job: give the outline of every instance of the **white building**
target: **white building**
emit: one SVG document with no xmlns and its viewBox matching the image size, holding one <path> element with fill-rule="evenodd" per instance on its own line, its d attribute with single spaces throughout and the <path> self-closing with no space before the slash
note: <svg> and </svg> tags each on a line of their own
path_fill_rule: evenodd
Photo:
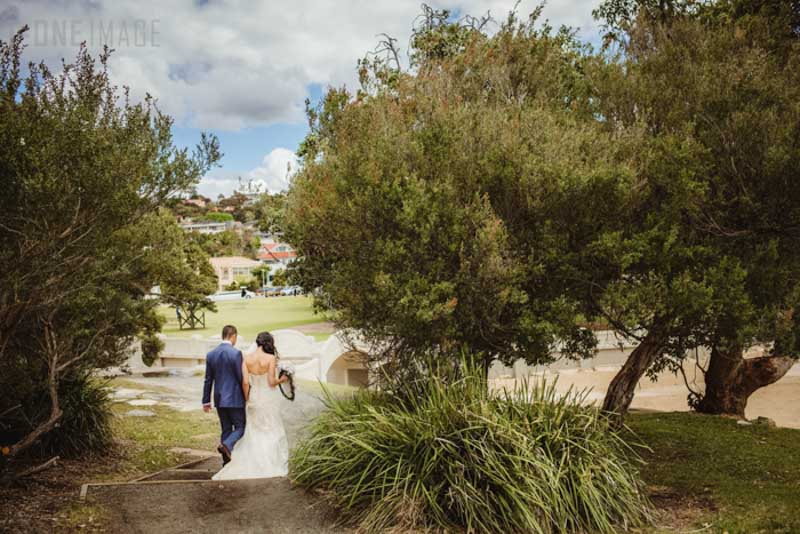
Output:
<svg viewBox="0 0 800 534">
<path fill-rule="evenodd" d="M 186 220 L 179 223 L 182 229 L 186 231 L 196 231 L 202 234 L 217 234 L 234 227 L 236 221 L 225 221 L 221 222 L 213 221 L 200 221 Z"/>
</svg>

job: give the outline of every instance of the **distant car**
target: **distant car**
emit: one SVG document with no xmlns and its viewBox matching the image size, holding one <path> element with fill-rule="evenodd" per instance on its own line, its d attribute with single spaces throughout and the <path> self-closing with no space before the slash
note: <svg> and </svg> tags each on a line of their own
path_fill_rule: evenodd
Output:
<svg viewBox="0 0 800 534">
<path fill-rule="evenodd" d="M 283 289 L 284 289 L 283 286 L 278 286 L 274 287 L 268 288 L 267 293 L 266 291 L 267 296 L 280 296 Z"/>
<path fill-rule="evenodd" d="M 281 291 L 281 295 L 288 296 L 301 294 L 302 292 L 301 288 L 298 286 L 290 286 L 285 288 Z"/>
<path fill-rule="evenodd" d="M 244 296 L 242 296 L 242 290 L 236 290 L 234 291 L 228 291 L 218 292 L 207 297 L 214 302 L 227 301 L 232 301 L 239 300 L 243 298 L 248 299 L 252 298 L 256 296 L 252 291 L 246 290 Z"/>
</svg>

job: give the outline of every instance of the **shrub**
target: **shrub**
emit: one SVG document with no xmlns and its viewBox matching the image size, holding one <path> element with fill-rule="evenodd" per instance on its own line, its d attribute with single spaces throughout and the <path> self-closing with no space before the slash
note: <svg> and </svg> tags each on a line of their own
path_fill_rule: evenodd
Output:
<svg viewBox="0 0 800 534">
<path fill-rule="evenodd" d="M 525 384 L 512 390 L 490 395 L 485 381 L 473 370 L 460 379 L 438 378 L 418 381 L 409 388 L 411 395 L 362 390 L 350 398 L 338 399 L 327 393 L 327 409 L 312 424 L 309 438 L 294 451 L 289 465 L 292 479 L 303 486 L 325 490 L 339 507 L 365 531 L 378 531 L 392 526 L 407 529 L 464 529 L 469 532 L 613 532 L 649 522 L 649 505 L 637 470 L 638 456 L 609 425 L 608 421 L 593 408 L 583 406 L 584 394 L 571 391 L 559 398 L 553 384 Z"/>
<path fill-rule="evenodd" d="M 140 347 L 143 363 L 148 366 L 152 366 L 157 360 L 165 346 L 164 342 L 154 334 L 145 335 L 140 338 Z"/>
<path fill-rule="evenodd" d="M 229 213 L 219 212 L 210 212 L 198 218 L 199 221 L 206 222 L 224 222 L 233 221 L 234 219 L 233 215 Z"/>
<path fill-rule="evenodd" d="M 39 445 L 42 454 L 57 454 L 63 456 L 74 456 L 104 451 L 111 445 L 113 438 L 111 423 L 113 416 L 109 391 L 106 383 L 89 376 L 83 376 L 62 381 L 59 386 L 59 396 L 63 415 L 58 425 L 50 432 L 45 434 Z M 50 403 L 47 395 L 43 395 L 43 407 Z"/>
</svg>

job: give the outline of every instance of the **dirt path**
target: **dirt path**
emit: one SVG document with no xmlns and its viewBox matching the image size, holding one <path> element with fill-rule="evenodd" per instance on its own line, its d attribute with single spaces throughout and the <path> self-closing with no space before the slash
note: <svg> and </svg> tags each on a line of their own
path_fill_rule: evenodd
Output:
<svg viewBox="0 0 800 534">
<path fill-rule="evenodd" d="M 114 533 L 157 533 L 162 534 L 222 532 L 256 533 L 341 533 L 349 531 L 333 526 L 336 517 L 322 501 L 293 486 L 284 478 L 218 482 L 203 481 L 97 487 L 92 489 L 86 502 L 90 504 L 101 504 L 109 513 L 107 524 Z"/>
</svg>

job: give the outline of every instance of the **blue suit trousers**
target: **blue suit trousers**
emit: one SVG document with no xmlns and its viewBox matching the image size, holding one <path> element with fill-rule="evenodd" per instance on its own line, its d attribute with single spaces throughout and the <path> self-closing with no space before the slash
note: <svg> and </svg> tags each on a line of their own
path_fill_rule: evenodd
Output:
<svg viewBox="0 0 800 534">
<path fill-rule="evenodd" d="M 218 406 L 217 411 L 221 426 L 221 442 L 226 446 L 229 451 L 233 451 L 235 444 L 243 437 L 246 421 L 246 413 L 244 408 L 219 408 Z"/>
</svg>

